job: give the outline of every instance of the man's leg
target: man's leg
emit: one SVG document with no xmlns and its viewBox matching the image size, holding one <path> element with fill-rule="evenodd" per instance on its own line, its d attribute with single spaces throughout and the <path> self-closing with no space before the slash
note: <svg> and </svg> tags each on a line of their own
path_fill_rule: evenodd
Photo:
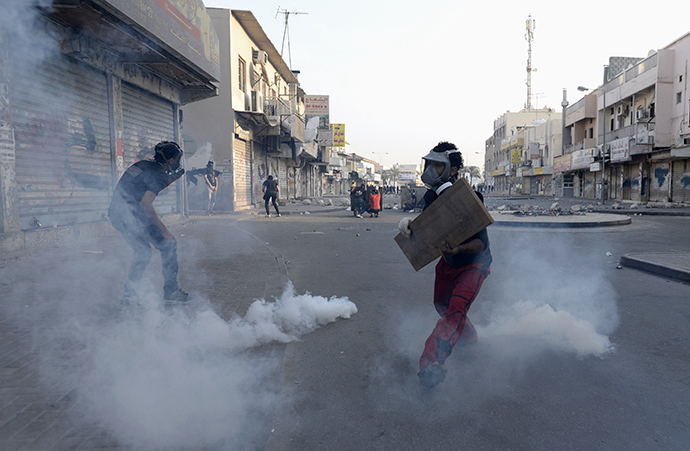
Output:
<svg viewBox="0 0 690 451">
<path fill-rule="evenodd" d="M 143 229 L 133 230 L 124 226 L 116 226 L 114 223 L 115 228 L 118 229 L 127 243 L 134 253 L 125 284 L 124 293 L 124 297 L 136 297 L 139 289 L 139 285 L 146 267 L 150 261 L 152 254 L 151 247 Z"/>
<path fill-rule="evenodd" d="M 264 198 L 265 202 L 265 207 L 266 215 L 268 216 L 270 215 L 269 208 L 269 202 L 270 196 L 266 195 Z"/>
<path fill-rule="evenodd" d="M 279 209 L 276 200 L 277 196 L 274 194 L 271 195 L 272 204 L 276 211 L 276 215 L 280 215 Z"/>
<path fill-rule="evenodd" d="M 458 268 L 458 273 L 453 286 L 449 302 L 446 307 L 443 297 L 434 305 L 439 313 L 443 312 L 443 316 L 438 322 L 432 333 L 426 341 L 424 350 L 420 360 L 420 371 L 437 361 L 442 365 L 451 353 L 453 348 L 463 334 L 467 321 L 467 314 L 470 307 L 490 271 L 484 269 L 479 265 L 473 265 L 469 268 Z M 472 325 L 462 339 L 468 341 L 476 340 L 476 331 Z M 444 263 L 445 269 L 450 266 Z M 439 294 L 447 295 L 447 291 Z M 439 269 L 437 265 L 437 274 Z"/>
<path fill-rule="evenodd" d="M 148 229 L 152 244 L 161 252 L 162 273 L 164 278 L 164 295 L 166 299 L 173 293 L 179 290 L 178 277 L 178 273 L 179 269 L 177 253 L 177 243 L 173 240 L 165 240 L 159 230 L 152 226 Z"/>
</svg>

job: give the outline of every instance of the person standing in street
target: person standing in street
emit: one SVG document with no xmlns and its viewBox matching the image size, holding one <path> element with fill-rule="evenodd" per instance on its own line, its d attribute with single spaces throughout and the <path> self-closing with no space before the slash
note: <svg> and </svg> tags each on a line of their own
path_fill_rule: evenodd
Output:
<svg viewBox="0 0 690 451">
<path fill-rule="evenodd" d="M 162 271 L 164 278 L 164 300 L 168 303 L 187 303 L 190 296 L 178 286 L 178 270 L 177 243 L 174 236 L 160 219 L 152 203 L 160 192 L 183 175 L 185 170 L 180 166 L 183 153 L 178 144 L 168 141 L 161 141 L 154 148 L 154 160 L 140 160 L 128 168 L 120 179 L 114 191 L 109 210 L 109 216 L 113 227 L 119 231 L 134 252 L 133 258 L 125 284 L 124 293 L 121 303 L 125 305 L 137 304 L 139 300 L 139 287 L 144 271 L 152 256 L 151 244 L 161 252 Z"/>
<path fill-rule="evenodd" d="M 208 196 L 207 215 L 213 215 L 213 209 L 215 205 L 217 189 L 218 189 L 218 180 L 216 176 L 216 172 L 214 169 L 214 164 L 211 160 L 207 163 L 206 170 L 204 177 L 208 191 Z"/>
<path fill-rule="evenodd" d="M 430 388 L 435 387 L 445 379 L 446 371 L 444 364 L 458 341 L 467 344 L 475 343 L 478 338 L 476 330 L 467 316 L 469 309 L 479 292 L 484 281 L 489 276 L 492 259 L 487 231 L 484 229 L 455 247 L 445 242 L 440 248 L 442 255 L 436 266 L 433 303 L 437 312 L 441 317 L 425 343 L 424 349 L 419 361 L 419 371 L 418 376 L 421 384 Z M 456 181 L 459 170 L 463 167 L 462 155 L 453 143 L 441 142 L 424 157 L 425 169 L 421 178 L 428 189 L 424 197 L 426 208 L 430 205 L 448 188 Z M 399 225 L 400 231 L 409 237 L 410 233 L 409 224 L 412 218 L 403 218 Z M 482 202 L 484 198 L 480 193 L 476 193 Z"/>
<path fill-rule="evenodd" d="M 279 186 L 277 180 L 273 180 L 273 176 L 269 175 L 266 180 L 263 184 L 262 188 L 263 194 L 264 192 L 263 198 L 265 202 L 266 217 L 270 217 L 269 204 L 269 200 L 271 201 L 274 208 L 278 217 L 282 216 L 281 215 L 276 201 L 279 191 Z"/>
<path fill-rule="evenodd" d="M 360 187 L 354 185 L 351 192 L 351 198 L 355 202 L 350 204 L 355 217 L 362 218 L 362 214 L 365 210 L 364 190 L 365 190 L 363 183 Z"/>
</svg>

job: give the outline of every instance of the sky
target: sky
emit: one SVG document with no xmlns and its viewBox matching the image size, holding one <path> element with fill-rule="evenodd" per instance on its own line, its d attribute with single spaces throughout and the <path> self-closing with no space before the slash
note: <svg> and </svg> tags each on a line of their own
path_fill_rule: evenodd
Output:
<svg viewBox="0 0 690 451">
<path fill-rule="evenodd" d="M 532 44 L 532 107 L 551 107 L 560 112 L 565 87 L 570 105 L 583 97 L 577 86 L 594 89 L 602 83 L 604 67 L 610 56 L 646 57 L 650 51 L 663 48 L 690 31 L 684 3 L 670 0 L 620 2 L 583 0 L 570 4 L 554 1 L 485 1 L 431 0 L 424 2 L 405 0 L 351 0 L 344 2 L 305 0 L 204 0 L 205 6 L 252 11 L 273 44 L 293 70 L 300 70 L 300 85 L 307 94 L 330 95 L 330 123 L 344 123 L 349 151 L 389 166 L 396 164 L 416 164 L 439 141 L 453 141 L 462 152 L 467 166 L 483 166 L 485 140 L 493 134 L 493 121 L 507 111 L 518 112 L 527 102 L 527 66 L 528 44 L 525 38 L 525 23 L 530 14 L 536 22 Z M 285 18 L 278 10 L 308 13 L 290 15 L 288 22 L 289 50 L 285 30 Z"/>
</svg>

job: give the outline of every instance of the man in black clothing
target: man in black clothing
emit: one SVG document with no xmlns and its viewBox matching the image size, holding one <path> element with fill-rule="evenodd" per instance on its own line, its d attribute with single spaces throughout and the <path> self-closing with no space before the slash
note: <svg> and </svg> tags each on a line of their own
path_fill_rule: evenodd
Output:
<svg viewBox="0 0 690 451">
<path fill-rule="evenodd" d="M 154 160 L 142 160 L 135 163 L 126 170 L 115 188 L 109 210 L 109 214 L 112 225 L 120 232 L 134 252 L 133 260 L 131 264 L 125 286 L 122 304 L 127 305 L 138 302 L 138 294 L 139 284 L 152 255 L 151 244 L 161 252 L 162 268 L 164 279 L 164 300 L 169 303 L 184 303 L 188 301 L 188 294 L 181 290 L 178 284 L 178 267 L 176 239 L 159 218 L 153 205 L 154 200 L 160 192 L 183 175 L 184 171 L 180 166 L 183 152 L 175 142 L 162 141 L 156 145 Z"/>
<path fill-rule="evenodd" d="M 271 201 L 274 208 L 278 217 L 281 217 L 279 210 L 276 200 L 279 190 L 279 186 L 277 181 L 273 179 L 273 176 L 269 175 L 267 179 L 263 184 L 262 190 L 264 193 L 263 197 L 265 202 L 266 217 L 270 217 L 269 206 L 269 200 Z"/>
</svg>

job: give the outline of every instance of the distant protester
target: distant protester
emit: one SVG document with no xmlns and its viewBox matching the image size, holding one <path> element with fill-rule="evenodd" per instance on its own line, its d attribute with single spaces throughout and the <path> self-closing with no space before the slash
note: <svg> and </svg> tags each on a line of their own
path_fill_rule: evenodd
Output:
<svg viewBox="0 0 690 451">
<path fill-rule="evenodd" d="M 467 315 L 470 307 L 478 294 L 484 281 L 488 277 L 492 261 L 487 230 L 483 230 L 453 248 L 447 243 L 443 243 L 441 247 L 442 256 L 436 264 L 433 303 L 437 312 L 441 317 L 427 340 L 419 362 L 420 369 L 418 376 L 421 384 L 429 388 L 434 387 L 445 379 L 446 371 L 444 364 L 458 341 L 469 344 L 478 341 L 477 333 Z M 422 180 L 428 189 L 423 199 L 426 207 L 430 205 L 457 180 L 458 171 L 463 167 L 462 156 L 453 143 L 441 142 L 424 157 L 425 165 Z M 412 218 L 405 218 L 399 223 L 400 232 L 410 237 L 409 224 Z M 483 196 L 479 193 L 475 194 L 483 201 Z"/>
<path fill-rule="evenodd" d="M 375 188 L 371 195 L 369 197 L 369 207 L 368 211 L 371 217 L 379 217 L 379 213 L 381 210 L 381 195 L 378 189 L 379 188 Z"/>
<path fill-rule="evenodd" d="M 121 303 L 126 306 L 139 303 L 139 285 L 146 267 L 152 256 L 151 244 L 161 252 L 162 271 L 164 278 L 164 300 L 168 303 L 188 303 L 188 294 L 179 288 L 178 281 L 177 243 L 174 236 L 160 219 L 153 205 L 153 201 L 162 190 L 181 177 L 184 173 L 181 163 L 183 152 L 175 142 L 163 141 L 155 145 L 155 160 L 140 160 L 128 168 L 120 179 L 114 191 L 109 210 L 109 216 L 112 224 L 122 235 L 134 252 L 133 258 L 125 284 L 124 293 Z"/>
<path fill-rule="evenodd" d="M 206 168 L 206 172 L 204 175 L 204 177 L 208 191 L 207 215 L 213 215 L 213 210 L 215 205 L 216 199 L 216 195 L 218 188 L 218 179 L 216 175 L 216 171 L 214 169 L 214 165 L 213 161 L 208 161 Z"/>
<path fill-rule="evenodd" d="M 265 204 L 266 217 L 270 217 L 269 205 L 269 201 L 271 201 L 274 208 L 278 217 L 281 216 L 276 200 L 278 196 L 279 192 L 279 185 L 277 181 L 273 179 L 273 176 L 269 175 L 264 183 L 263 182 L 262 190 L 264 194 L 263 197 Z"/>
</svg>

